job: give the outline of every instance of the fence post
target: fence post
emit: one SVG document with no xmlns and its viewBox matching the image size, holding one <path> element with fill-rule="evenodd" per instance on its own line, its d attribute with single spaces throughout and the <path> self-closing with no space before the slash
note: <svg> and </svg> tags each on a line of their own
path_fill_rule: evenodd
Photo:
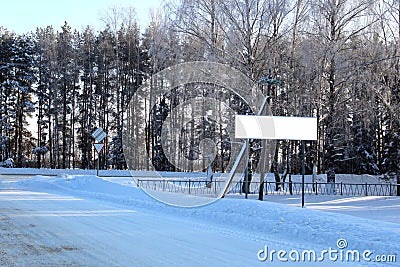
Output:
<svg viewBox="0 0 400 267">
<path fill-rule="evenodd" d="M 214 179 L 214 192 L 216 195 L 217 191 L 217 187 L 216 189 L 217 185 L 216 179 Z"/>
<path fill-rule="evenodd" d="M 341 182 L 340 185 L 340 195 L 343 195 L 343 182 Z"/>
<path fill-rule="evenodd" d="M 190 178 L 188 182 L 189 182 L 188 188 L 189 192 L 189 195 L 191 193 L 190 190 L 191 181 Z"/>
<path fill-rule="evenodd" d="M 318 183 L 319 182 L 315 181 L 315 192 L 317 196 L 318 194 Z"/>
<path fill-rule="evenodd" d="M 368 185 L 369 184 L 365 183 L 365 196 L 368 196 Z"/>
<path fill-rule="evenodd" d="M 392 185 L 393 184 L 389 183 L 389 196 L 392 196 Z"/>
</svg>

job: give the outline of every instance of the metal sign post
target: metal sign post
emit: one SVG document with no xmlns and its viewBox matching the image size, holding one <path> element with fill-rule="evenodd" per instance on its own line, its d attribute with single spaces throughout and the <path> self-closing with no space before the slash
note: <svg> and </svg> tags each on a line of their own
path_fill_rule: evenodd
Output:
<svg viewBox="0 0 400 267">
<path fill-rule="evenodd" d="M 248 198 L 249 186 L 249 139 L 246 139 L 246 155 L 245 160 L 246 158 L 245 167 L 245 175 L 244 179 L 245 185 L 244 183 L 245 196 L 246 200 Z"/>
<path fill-rule="evenodd" d="M 101 150 L 103 149 L 104 145 L 104 143 L 95 143 L 93 144 L 98 155 L 97 160 L 97 176 L 99 176 L 99 172 L 100 156 Z"/>
<path fill-rule="evenodd" d="M 302 207 L 304 207 L 305 201 L 305 169 L 305 141 L 303 140 L 301 140 L 302 151 L 301 155 L 302 153 Z"/>
</svg>

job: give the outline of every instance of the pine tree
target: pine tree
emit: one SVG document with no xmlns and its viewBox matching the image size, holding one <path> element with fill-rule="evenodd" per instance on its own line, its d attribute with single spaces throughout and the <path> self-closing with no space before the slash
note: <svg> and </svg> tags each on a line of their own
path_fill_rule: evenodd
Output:
<svg viewBox="0 0 400 267">
<path fill-rule="evenodd" d="M 32 86 L 35 81 L 35 74 L 33 69 L 34 47 L 34 43 L 31 37 L 27 35 L 16 36 L 15 34 L 4 33 L 0 32 L 1 36 L 1 48 L 0 46 L 1 56 L 0 61 L 2 65 L 0 77 L 2 106 L 0 114 L 1 115 L 1 125 L 2 155 L 4 161 L 7 158 L 14 158 L 17 167 L 24 166 L 32 149 L 31 142 L 24 142 L 28 140 L 29 136 L 27 129 L 27 118 L 36 109 L 32 100 Z"/>
<path fill-rule="evenodd" d="M 351 156 L 354 162 L 355 168 L 351 171 L 360 174 L 379 174 L 379 169 L 377 165 L 377 159 L 375 147 L 374 145 L 376 141 L 374 135 L 375 132 L 373 128 L 371 130 L 371 125 L 367 125 L 364 121 L 357 116 L 353 124 L 352 129 L 352 134 L 353 138 L 352 143 L 353 152 Z"/>
<path fill-rule="evenodd" d="M 53 69 L 55 62 L 54 64 L 53 48 L 55 37 L 54 31 L 52 27 L 48 27 L 46 28 L 41 28 L 37 29 L 35 37 L 36 46 L 36 54 L 35 67 L 37 71 L 37 86 L 35 92 L 36 98 L 38 99 L 37 104 L 37 142 L 36 146 L 33 150 L 32 153 L 36 155 L 37 161 L 37 167 L 40 168 L 46 163 L 44 155 L 52 153 L 51 116 L 50 111 L 52 105 L 51 90 L 53 81 L 53 77 L 55 70 Z M 51 154 L 48 158 L 50 162 L 49 166 L 54 167 Z"/>
<path fill-rule="evenodd" d="M 11 34 L 3 28 L 0 28 L 0 97 L 0 131 L 1 151 L 1 155 L 0 161 L 4 161 L 8 159 L 13 157 L 13 149 L 11 144 L 13 135 L 13 129 L 12 124 L 14 116 L 14 110 L 12 104 L 15 100 L 9 78 L 11 76 L 12 68 L 12 61 L 11 63 L 13 40 L 15 36 Z"/>
<path fill-rule="evenodd" d="M 96 98 L 95 89 L 95 71 L 96 67 L 95 58 L 95 37 L 93 31 L 89 28 L 86 29 L 82 36 L 82 40 L 80 45 L 79 52 L 81 74 L 80 78 L 81 82 L 81 87 L 77 99 L 77 107 L 78 113 L 77 122 L 78 124 L 77 129 L 79 148 L 81 152 L 80 166 L 84 169 L 89 169 L 94 167 L 92 160 L 92 139 L 91 135 L 95 128 L 95 96 Z"/>
</svg>

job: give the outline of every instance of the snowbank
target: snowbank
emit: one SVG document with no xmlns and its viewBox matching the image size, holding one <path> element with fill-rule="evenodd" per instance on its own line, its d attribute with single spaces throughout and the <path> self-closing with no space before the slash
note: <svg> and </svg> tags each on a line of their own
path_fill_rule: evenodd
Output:
<svg viewBox="0 0 400 267">
<path fill-rule="evenodd" d="M 206 173 L 198 172 L 187 173 L 167 172 L 137 171 L 139 170 L 99 170 L 99 176 L 104 177 L 133 177 L 142 179 L 158 177 L 162 175 L 163 178 L 180 179 L 185 179 L 206 178 Z M 35 175 L 54 176 L 77 175 L 96 175 L 96 170 L 76 169 L 49 169 L 43 168 L 39 169 L 33 168 L 0 168 L 0 174 L 5 175 Z M 366 174 L 361 175 L 349 174 L 336 174 L 336 182 L 339 183 L 341 182 L 346 183 L 362 184 L 366 183 L 373 184 L 383 184 L 388 182 L 385 180 L 381 179 L 381 176 L 368 175 Z M 326 174 L 319 174 L 317 177 L 317 182 L 326 182 Z M 302 176 L 300 175 L 292 175 L 292 182 L 301 182 Z M 275 181 L 274 175 L 270 173 L 266 175 L 266 180 L 270 182 Z M 305 175 L 305 182 L 312 182 L 312 175 Z M 259 175 L 254 173 L 253 177 L 255 181 L 259 181 Z M 215 177 L 218 178 L 219 174 L 215 174 Z M 289 178 L 287 175 L 286 181 L 287 183 Z"/>
</svg>

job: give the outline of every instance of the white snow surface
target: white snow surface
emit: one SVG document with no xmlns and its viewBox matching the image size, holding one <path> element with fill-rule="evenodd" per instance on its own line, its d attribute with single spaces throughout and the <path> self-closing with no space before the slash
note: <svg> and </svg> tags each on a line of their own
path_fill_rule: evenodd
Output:
<svg viewBox="0 0 400 267">
<path fill-rule="evenodd" d="M 306 196 L 306 208 L 299 208 L 299 196 L 267 196 L 264 202 L 237 196 L 224 198 L 206 206 L 194 208 L 184 208 L 169 206 L 155 200 L 139 189 L 129 177 L 113 177 L 111 171 L 109 177 L 101 178 L 94 175 L 78 174 L 74 171 L 62 170 L 60 176 L 35 176 L 17 177 L 0 175 L 0 266 L 400 266 L 400 197 L 372 197 Z M 346 239 L 348 246 L 343 250 L 372 251 L 371 262 L 331 260 L 326 254 L 323 261 L 284 262 L 277 259 L 277 254 L 263 262 L 256 255 L 267 246 L 269 250 L 302 251 L 313 250 L 319 253 L 330 248 L 338 250 L 337 239 Z M 375 255 L 395 255 L 396 262 L 373 262 Z M 194 196 L 183 196 L 192 199 L 198 198 Z"/>
</svg>

